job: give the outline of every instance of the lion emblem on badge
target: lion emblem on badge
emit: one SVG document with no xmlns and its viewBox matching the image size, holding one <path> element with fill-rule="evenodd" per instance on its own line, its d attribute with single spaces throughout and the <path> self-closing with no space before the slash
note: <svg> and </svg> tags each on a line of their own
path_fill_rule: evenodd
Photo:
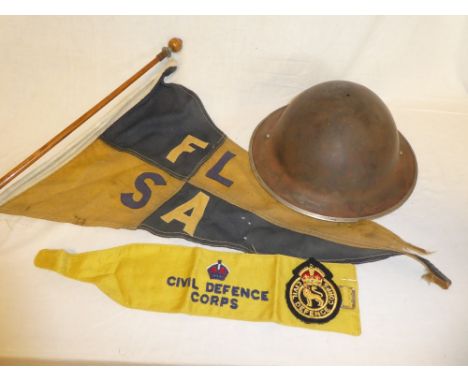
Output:
<svg viewBox="0 0 468 382">
<path fill-rule="evenodd" d="M 307 323 L 323 323 L 331 320 L 338 314 L 341 303 L 341 295 L 339 289 L 333 281 L 331 272 L 321 264 L 313 259 L 310 259 L 299 265 L 293 272 L 293 276 L 286 285 L 286 298 L 289 308 L 294 315 L 301 320 Z"/>
<path fill-rule="evenodd" d="M 304 269 L 300 276 L 302 281 L 301 292 L 305 298 L 307 302 L 307 306 L 311 307 L 311 309 L 314 305 L 323 306 L 324 304 L 324 294 L 320 290 L 321 286 L 323 282 L 324 275 L 322 271 L 313 268 Z"/>
</svg>

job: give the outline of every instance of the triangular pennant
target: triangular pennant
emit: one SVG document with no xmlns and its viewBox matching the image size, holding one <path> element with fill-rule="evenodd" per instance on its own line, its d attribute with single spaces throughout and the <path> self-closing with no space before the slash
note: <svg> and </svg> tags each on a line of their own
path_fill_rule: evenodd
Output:
<svg viewBox="0 0 468 382">
<path fill-rule="evenodd" d="M 81 153 L 50 175 L 0 206 L 0 212 L 84 225 L 144 229 L 159 235 L 170 237 L 183 237 L 197 242 L 259 253 L 279 253 L 304 258 L 313 257 L 322 261 L 359 263 L 378 260 L 401 254 L 418 255 L 425 251 L 404 241 L 388 230 L 373 222 L 339 223 L 322 221 L 301 215 L 276 202 L 258 183 L 249 165 L 247 152 L 228 139 L 213 123 L 196 94 L 181 85 L 164 82 L 164 78 L 176 69 L 171 67 L 164 74 L 153 89 L 137 104 L 113 124 Z M 426 260 L 424 264 L 445 286 L 450 282 Z"/>
</svg>

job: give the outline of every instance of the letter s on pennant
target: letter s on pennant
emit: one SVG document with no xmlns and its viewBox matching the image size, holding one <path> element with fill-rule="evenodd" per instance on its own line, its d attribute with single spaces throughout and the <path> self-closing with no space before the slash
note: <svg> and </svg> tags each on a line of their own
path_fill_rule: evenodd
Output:
<svg viewBox="0 0 468 382">
<path fill-rule="evenodd" d="M 138 209 L 143 207 L 147 204 L 151 197 L 152 192 L 150 187 L 147 185 L 146 180 L 150 179 L 156 185 L 166 185 L 166 182 L 162 176 L 156 173 L 150 172 L 144 172 L 137 177 L 135 181 L 135 188 L 141 193 L 141 197 L 137 200 L 134 199 L 134 193 L 121 193 L 121 202 L 126 206 L 133 209 Z"/>
</svg>

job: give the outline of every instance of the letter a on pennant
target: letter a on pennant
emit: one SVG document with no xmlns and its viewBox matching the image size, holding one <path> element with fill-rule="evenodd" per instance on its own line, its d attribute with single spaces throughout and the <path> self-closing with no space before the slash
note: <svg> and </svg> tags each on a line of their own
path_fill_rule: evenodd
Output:
<svg viewBox="0 0 468 382">
<path fill-rule="evenodd" d="M 185 152 L 190 153 L 194 151 L 196 147 L 204 149 L 208 146 L 208 143 L 204 141 L 189 134 L 183 140 L 179 145 L 172 149 L 165 158 L 174 164 L 181 154 Z"/>
<path fill-rule="evenodd" d="M 165 215 L 161 216 L 161 218 L 164 222 L 169 223 L 174 220 L 176 220 L 184 224 L 183 232 L 184 231 L 192 237 L 194 233 L 199 222 L 203 216 L 205 210 L 210 198 L 208 195 L 202 192 L 198 192 L 193 198 L 179 206 Z M 192 212 L 189 214 L 190 210 Z"/>
</svg>

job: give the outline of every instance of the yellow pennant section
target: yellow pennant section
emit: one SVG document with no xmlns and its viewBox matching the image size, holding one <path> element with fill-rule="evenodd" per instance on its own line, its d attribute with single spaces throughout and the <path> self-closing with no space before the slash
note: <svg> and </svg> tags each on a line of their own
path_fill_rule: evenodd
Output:
<svg viewBox="0 0 468 382">
<path fill-rule="evenodd" d="M 117 150 L 98 139 L 72 160 L 49 176 L 0 207 L 0 212 L 15 214 L 50 220 L 90 226 L 102 226 L 134 229 L 151 213 L 180 189 L 184 183 L 162 170 L 143 161 L 132 155 Z"/>
<path fill-rule="evenodd" d="M 146 244 L 133 244 L 125 246 L 73 255 L 61 250 L 41 250 L 35 258 L 35 266 L 55 271 L 70 278 L 94 284 L 113 300 L 127 307 L 159 312 L 179 313 L 251 321 L 275 322 L 280 324 L 310 329 L 332 331 L 355 335 L 360 335 L 360 321 L 358 301 L 358 285 L 354 265 L 324 263 L 334 278 L 326 278 L 320 268 L 302 266 L 305 260 L 281 255 L 261 255 L 230 253 L 193 247 Z M 310 319 L 329 319 L 326 323 L 304 322 Z M 339 288 L 339 299 L 334 287 Z"/>
<path fill-rule="evenodd" d="M 189 183 L 207 191 L 222 199 L 249 211 L 270 222 L 284 228 L 343 244 L 364 248 L 385 249 L 402 253 L 408 253 L 426 254 L 425 250 L 406 242 L 389 230 L 378 224 L 368 220 L 351 223 L 338 223 L 315 219 L 296 212 L 278 202 L 260 185 L 251 169 L 247 152 L 231 140 L 227 139 L 200 168 L 196 174 L 189 179 Z M 228 152 L 230 160 L 224 163 L 218 175 L 227 181 L 220 181 L 210 176 L 210 170 L 217 167 L 216 166 Z"/>
</svg>

